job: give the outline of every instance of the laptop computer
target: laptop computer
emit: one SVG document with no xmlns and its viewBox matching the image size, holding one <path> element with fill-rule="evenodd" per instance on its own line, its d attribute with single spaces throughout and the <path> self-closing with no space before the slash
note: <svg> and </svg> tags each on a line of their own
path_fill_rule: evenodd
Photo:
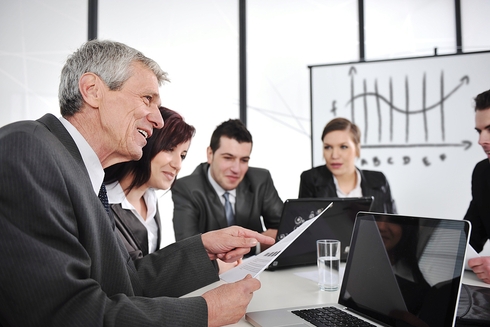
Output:
<svg viewBox="0 0 490 327">
<path fill-rule="evenodd" d="M 321 239 L 338 239 L 341 243 L 341 261 L 345 263 L 349 250 L 349 246 L 356 215 L 359 211 L 370 211 L 374 197 L 353 197 L 351 198 L 311 198 L 289 199 L 285 201 L 276 240 L 279 241 L 307 220 L 313 217 L 325 207 L 331 203 L 334 205 L 318 219 L 312 227 L 308 229 L 300 236 L 275 260 L 271 264 L 267 270 L 273 270 L 296 266 L 316 264 L 316 240 Z"/>
<path fill-rule="evenodd" d="M 364 212 L 359 212 L 355 222 L 350 251 L 337 303 L 294 308 L 250 312 L 246 313 L 246 320 L 256 327 L 295 326 L 315 326 L 304 319 L 309 315 L 326 315 L 329 310 L 337 311 L 375 326 L 413 326 L 446 327 L 453 326 L 458 301 L 465 258 L 465 253 L 471 229 L 470 222 L 462 220 L 440 219 Z"/>
</svg>

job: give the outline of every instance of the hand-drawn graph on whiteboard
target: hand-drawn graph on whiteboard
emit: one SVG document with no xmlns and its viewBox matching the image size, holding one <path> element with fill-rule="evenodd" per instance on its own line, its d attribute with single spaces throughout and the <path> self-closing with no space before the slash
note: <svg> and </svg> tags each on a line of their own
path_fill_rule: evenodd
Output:
<svg viewBox="0 0 490 327">
<path fill-rule="evenodd" d="M 358 93 L 355 87 L 356 67 L 352 66 L 349 70 L 351 81 L 350 91 L 351 96 L 345 105 L 350 111 L 351 121 L 356 122 L 356 114 L 362 117 L 364 130 L 363 139 L 365 147 L 404 147 L 409 146 L 413 147 L 422 146 L 461 146 L 465 144 L 435 143 L 429 142 L 429 125 L 428 120 L 433 111 L 438 111 L 435 116 L 438 121 L 430 125 L 435 128 L 439 126 L 440 136 L 437 130 L 433 133 L 444 142 L 445 138 L 445 103 L 465 84 L 469 84 L 469 77 L 464 75 L 455 86 L 450 86 L 449 90 L 445 89 L 444 71 L 441 71 L 439 85 L 439 98 L 434 99 L 432 103 L 427 104 L 427 75 L 424 71 L 421 82 L 422 86 L 420 90 L 410 88 L 408 73 L 405 77 L 403 82 L 404 94 L 397 102 L 393 94 L 393 80 L 391 76 L 386 84 L 386 94 L 381 93 L 377 83 L 379 79 L 375 78 L 371 90 L 368 87 L 366 78 L 362 80 L 362 88 Z M 410 122 L 415 120 L 419 115 L 422 119 L 424 143 L 410 143 Z M 393 144 L 394 122 L 397 118 L 400 115 L 404 123 L 403 131 L 405 143 Z M 377 141 L 381 143 L 384 139 L 390 141 L 384 144 L 370 145 L 368 137 L 371 131 L 368 117 L 373 114 L 377 123 L 373 130 L 377 135 Z M 420 92 L 422 99 L 421 104 L 411 104 L 410 100 L 415 97 L 410 92 Z M 333 100 L 331 111 L 335 117 L 337 112 L 336 100 Z M 463 141 L 467 146 L 471 146 L 471 142 Z"/>
<path fill-rule="evenodd" d="M 488 72 L 490 68 L 490 52 L 468 54 L 413 58 L 393 60 L 326 65 L 310 66 L 312 118 L 312 144 L 313 162 L 317 164 L 321 159 L 321 132 L 328 121 L 336 117 L 345 117 L 356 123 L 361 130 L 361 147 L 379 153 L 404 148 L 405 164 L 410 158 L 410 153 L 424 151 L 428 154 L 436 152 L 440 160 L 446 159 L 442 149 L 455 148 L 465 151 L 472 147 L 475 139 L 474 128 L 473 98 L 478 94 L 490 88 L 490 80 Z"/>
</svg>

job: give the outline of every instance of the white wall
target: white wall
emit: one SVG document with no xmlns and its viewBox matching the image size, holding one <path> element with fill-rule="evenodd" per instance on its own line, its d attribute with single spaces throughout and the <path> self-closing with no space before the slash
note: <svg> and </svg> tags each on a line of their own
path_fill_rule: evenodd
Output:
<svg viewBox="0 0 490 327">
<path fill-rule="evenodd" d="M 0 0 L 0 97 L 2 101 L 0 108 L 0 126 L 15 121 L 25 119 L 36 119 L 46 112 L 59 113 L 57 94 L 60 71 L 67 56 L 87 39 L 87 6 L 84 1 L 72 0 L 41 1 L 25 0 L 12 1 L 8 0 Z"/>
<path fill-rule="evenodd" d="M 248 82 L 248 125 L 254 137 L 251 165 L 269 168 L 282 200 L 297 197 L 300 172 L 311 168 L 310 109 L 308 65 L 359 60 L 357 8 L 357 0 L 247 0 Z M 190 174 L 197 164 L 205 160 L 205 150 L 214 127 L 228 118 L 238 118 L 238 0 L 99 0 L 99 37 L 121 41 L 139 49 L 157 61 L 168 72 L 172 82 L 161 89 L 163 104 L 182 113 L 188 122 L 198 129 L 180 176 Z M 87 3 L 79 0 L 0 0 L 0 94 L 3 101 L 0 107 L 0 126 L 21 119 L 34 119 L 47 112 L 58 113 L 57 88 L 59 73 L 66 57 L 87 38 Z M 436 46 L 439 53 L 455 53 L 454 0 L 365 0 L 366 60 L 384 59 L 432 54 Z M 464 51 L 486 50 L 490 48 L 486 17 L 490 6 L 487 0 L 462 0 Z M 170 193 L 161 198 L 161 210 L 166 222 L 165 241 L 173 241 Z M 470 191 L 470 175 L 465 185 L 457 185 Z M 396 199 L 398 203 L 409 203 L 411 198 Z M 482 91 L 490 87 L 482 84 Z"/>
</svg>

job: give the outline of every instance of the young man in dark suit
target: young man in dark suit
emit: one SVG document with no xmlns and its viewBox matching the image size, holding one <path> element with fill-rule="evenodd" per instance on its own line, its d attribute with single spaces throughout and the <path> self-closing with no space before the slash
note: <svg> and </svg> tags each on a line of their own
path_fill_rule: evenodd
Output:
<svg viewBox="0 0 490 327">
<path fill-rule="evenodd" d="M 244 314 L 253 292 L 260 287 L 260 282 L 249 276 L 238 283 L 223 285 L 198 297 L 178 298 L 182 295 L 218 280 L 218 272 L 212 260 L 220 258 L 228 262 L 236 261 L 259 242 L 273 243 L 272 239 L 252 231 L 237 227 L 201 235 L 171 245 L 134 262 L 116 232 L 114 218 L 107 209 L 107 197 L 102 182 L 104 175 L 103 168 L 119 162 L 139 159 L 147 139 L 155 128 L 162 128 L 164 123 L 158 109 L 160 105 L 159 86 L 167 80 L 166 75 L 156 63 L 138 51 L 120 43 L 94 40 L 86 43 L 68 59 L 62 71 L 59 96 L 62 118 L 47 114 L 38 120 L 13 123 L 0 129 L 0 326 L 219 326 L 237 322 Z"/>
<path fill-rule="evenodd" d="M 475 128 L 479 135 L 479 142 L 487 157 L 475 166 L 472 176 L 472 200 L 464 218 L 472 223 L 472 230 L 470 240 L 471 246 L 478 252 L 482 251 L 483 247 L 490 237 L 490 135 L 490 89 L 478 95 L 475 99 Z M 469 259 L 468 264 L 479 278 L 486 283 L 490 283 L 490 256 L 483 256 L 477 258 Z"/>
<path fill-rule="evenodd" d="M 231 119 L 219 125 L 212 134 L 210 145 L 207 149 L 207 162 L 199 165 L 191 175 L 178 179 L 171 190 L 174 203 L 174 210 L 173 221 L 176 240 L 181 240 L 191 236 L 213 230 L 217 230 L 232 225 L 239 225 L 275 238 L 282 212 L 283 202 L 280 198 L 275 188 L 269 171 L 261 168 L 248 167 L 253 143 L 251 134 L 239 119 Z M 269 245 L 261 244 L 262 250 Z"/>
</svg>

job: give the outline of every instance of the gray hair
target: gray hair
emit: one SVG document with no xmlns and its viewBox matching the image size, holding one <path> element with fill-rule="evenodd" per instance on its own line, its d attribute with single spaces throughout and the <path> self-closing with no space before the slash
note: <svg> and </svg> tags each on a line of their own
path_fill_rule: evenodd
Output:
<svg viewBox="0 0 490 327">
<path fill-rule="evenodd" d="M 61 75 L 59 89 L 59 103 L 62 117 L 71 116 L 78 112 L 82 106 L 83 102 L 83 98 L 79 89 L 79 81 L 82 75 L 88 72 L 94 73 L 104 81 L 110 90 L 118 90 L 132 75 L 131 66 L 132 62 L 139 62 L 152 70 L 161 86 L 165 81 L 169 81 L 167 77 L 167 73 L 163 71 L 157 63 L 151 59 L 144 56 L 141 52 L 122 43 L 104 40 L 91 40 L 84 44 L 68 58 L 62 70 Z"/>
</svg>

